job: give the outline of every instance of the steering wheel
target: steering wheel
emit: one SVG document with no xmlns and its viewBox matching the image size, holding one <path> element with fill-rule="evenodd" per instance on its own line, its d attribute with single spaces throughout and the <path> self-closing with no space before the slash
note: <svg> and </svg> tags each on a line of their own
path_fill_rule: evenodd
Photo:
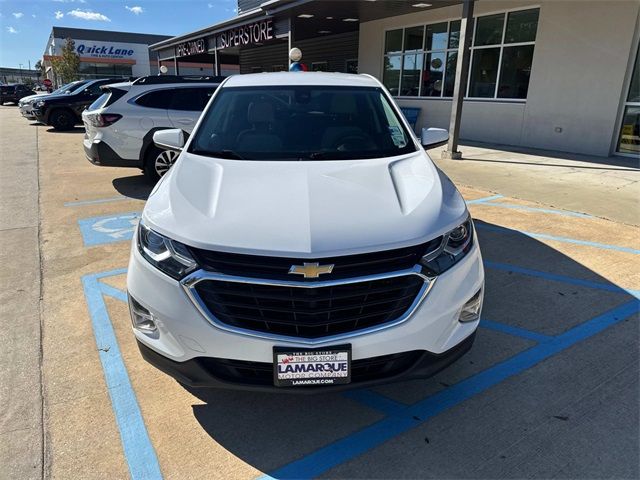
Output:
<svg viewBox="0 0 640 480">
<path fill-rule="evenodd" d="M 339 151 L 344 152 L 356 150 L 362 150 L 367 148 L 371 143 L 369 136 L 363 133 L 351 133 L 343 136 L 338 139 L 335 143 L 335 148 Z"/>
</svg>

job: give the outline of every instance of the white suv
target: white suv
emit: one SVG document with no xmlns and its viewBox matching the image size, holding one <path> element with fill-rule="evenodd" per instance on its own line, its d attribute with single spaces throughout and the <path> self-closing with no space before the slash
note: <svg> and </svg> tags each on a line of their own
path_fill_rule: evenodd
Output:
<svg viewBox="0 0 640 480">
<path fill-rule="evenodd" d="M 187 133 L 191 132 L 212 94 L 223 79 L 219 77 L 196 77 L 151 76 L 140 78 L 132 82 L 117 83 L 102 87 L 104 94 L 82 113 L 82 117 L 85 128 L 84 148 L 87 158 L 96 165 L 141 168 L 148 179 L 154 182 L 170 169 L 177 155 L 173 152 L 160 149 L 154 145 L 152 139 L 155 132 L 162 129 L 179 128 Z"/>
<path fill-rule="evenodd" d="M 223 386 L 309 392 L 429 376 L 461 357 L 471 346 L 480 317 L 484 283 L 483 263 L 473 224 L 463 199 L 451 181 L 435 167 L 423 148 L 447 142 L 446 130 L 426 130 L 420 143 L 385 88 L 371 76 L 313 72 L 256 74 L 230 77 L 219 87 L 186 144 L 181 129 L 156 132 L 153 140 L 164 147 L 182 151 L 174 167 L 162 178 L 148 199 L 133 242 L 127 281 L 133 330 L 144 358 L 182 383 L 195 386 Z"/>
</svg>

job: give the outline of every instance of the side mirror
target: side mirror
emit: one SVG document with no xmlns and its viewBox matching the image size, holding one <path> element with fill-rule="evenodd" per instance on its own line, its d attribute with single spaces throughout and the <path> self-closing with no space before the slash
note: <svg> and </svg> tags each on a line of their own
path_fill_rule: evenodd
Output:
<svg viewBox="0 0 640 480">
<path fill-rule="evenodd" d="M 168 129 L 156 131 L 153 135 L 153 141 L 156 146 L 162 149 L 180 152 L 184 146 L 185 142 L 184 133 L 181 129 Z"/>
<path fill-rule="evenodd" d="M 438 128 L 422 128 L 421 143 L 425 149 L 435 148 L 436 147 L 441 146 L 447 143 L 449 139 L 449 134 L 447 130 Z"/>
</svg>

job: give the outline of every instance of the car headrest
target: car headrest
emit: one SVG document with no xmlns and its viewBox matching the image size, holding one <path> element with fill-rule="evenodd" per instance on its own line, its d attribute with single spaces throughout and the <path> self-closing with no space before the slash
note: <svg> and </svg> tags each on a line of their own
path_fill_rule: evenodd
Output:
<svg viewBox="0 0 640 480">
<path fill-rule="evenodd" d="M 331 103 L 331 113 L 336 114 L 342 114 L 355 115 L 357 112 L 357 107 L 355 99 L 352 95 L 346 94 L 337 94 L 333 96 Z"/>
<path fill-rule="evenodd" d="M 272 104 L 267 102 L 251 102 L 248 107 L 247 119 L 249 123 L 272 123 L 274 120 L 274 109 Z"/>
</svg>

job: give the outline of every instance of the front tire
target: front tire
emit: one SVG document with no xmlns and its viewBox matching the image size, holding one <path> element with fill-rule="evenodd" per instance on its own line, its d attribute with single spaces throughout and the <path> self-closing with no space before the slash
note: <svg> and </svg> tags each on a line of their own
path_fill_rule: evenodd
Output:
<svg viewBox="0 0 640 480">
<path fill-rule="evenodd" d="M 149 182 L 155 184 L 161 177 L 167 173 L 176 160 L 179 154 L 177 152 L 170 150 L 163 150 L 154 146 L 150 148 L 146 155 L 143 171 L 145 176 Z"/>
<path fill-rule="evenodd" d="M 70 130 L 74 127 L 75 121 L 72 114 L 65 110 L 56 110 L 51 113 L 49 120 L 50 125 L 57 131 L 65 131 Z"/>
</svg>

